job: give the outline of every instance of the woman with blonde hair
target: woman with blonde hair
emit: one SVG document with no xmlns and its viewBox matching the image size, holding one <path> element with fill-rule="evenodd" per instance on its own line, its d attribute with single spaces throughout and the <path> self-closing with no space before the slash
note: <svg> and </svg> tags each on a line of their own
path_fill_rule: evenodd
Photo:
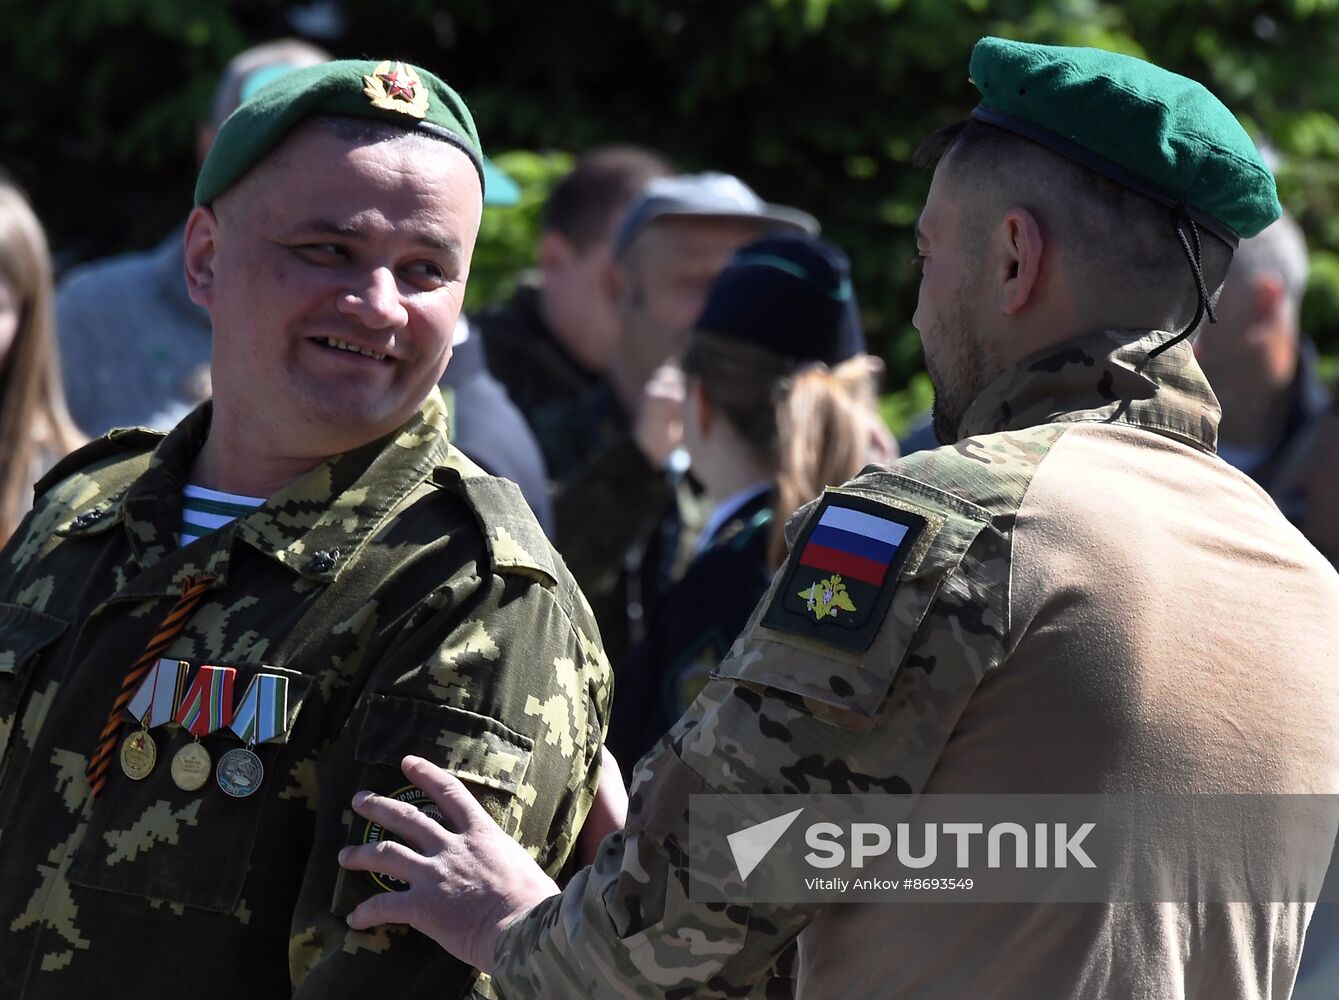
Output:
<svg viewBox="0 0 1339 1000">
<path fill-rule="evenodd" d="M 61 381 L 53 319 L 52 271 L 47 241 L 40 222 L 19 190 L 0 174 L 0 543 L 8 539 L 32 503 L 32 485 L 48 468 L 84 440 L 67 412 Z"/>
<path fill-rule="evenodd" d="M 626 771 L 686 709 L 744 626 L 786 555 L 784 524 L 798 507 L 818 496 L 825 486 L 844 483 L 867 464 L 895 459 L 897 446 L 877 415 L 877 390 L 884 366 L 865 352 L 851 292 L 848 260 L 837 246 L 814 237 L 776 236 L 743 247 L 713 284 L 682 361 L 687 387 L 683 433 L 694 477 L 703 486 L 711 509 L 695 557 L 681 580 L 667 592 L 651 630 L 619 667 L 608 745 Z"/>
</svg>

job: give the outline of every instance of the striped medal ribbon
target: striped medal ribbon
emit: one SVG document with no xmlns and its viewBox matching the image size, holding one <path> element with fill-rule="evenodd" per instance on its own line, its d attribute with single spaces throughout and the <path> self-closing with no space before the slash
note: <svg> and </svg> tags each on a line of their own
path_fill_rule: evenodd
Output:
<svg viewBox="0 0 1339 1000">
<path fill-rule="evenodd" d="M 133 780 L 142 780 L 153 770 L 157 759 L 157 747 L 149 731 L 153 727 L 171 722 L 181 698 L 189 668 L 186 662 L 174 659 L 160 658 L 150 669 L 126 708 L 132 718 L 140 723 L 140 729 L 128 735 L 121 745 L 119 758 L 122 771 Z"/>
<path fill-rule="evenodd" d="M 202 736 L 229 726 L 232 722 L 233 710 L 232 694 L 236 671 L 230 667 L 202 665 L 173 718 L 195 737 L 193 742 L 183 746 L 173 758 L 171 771 L 174 782 L 183 790 L 196 791 L 208 781 L 213 761 L 200 741 Z"/>
<path fill-rule="evenodd" d="M 183 629 L 187 621 L 216 580 L 212 576 L 185 577 L 181 583 L 181 595 L 157 628 L 145 649 L 136 660 L 122 681 L 119 691 L 86 766 L 85 773 L 92 797 L 97 798 L 105 790 L 112 756 L 122 724 L 123 712 L 145 676 Z M 137 748 L 148 758 L 147 766 L 150 770 L 156 757 L 156 750 L 142 728 Z M 143 759 L 137 766 L 144 765 Z"/>
</svg>

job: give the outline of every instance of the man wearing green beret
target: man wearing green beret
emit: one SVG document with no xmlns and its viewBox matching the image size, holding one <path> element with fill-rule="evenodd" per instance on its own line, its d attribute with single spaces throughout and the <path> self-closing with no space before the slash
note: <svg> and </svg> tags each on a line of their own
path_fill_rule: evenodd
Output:
<svg viewBox="0 0 1339 1000">
<path fill-rule="evenodd" d="M 454 953 L 491 970 L 504 996 L 746 996 L 795 939 L 800 997 L 1263 998 L 1289 994 L 1306 921 L 1334 842 L 1335 817 L 1294 831 L 1262 824 L 1264 851 L 1244 856 L 1189 836 L 1160 846 L 1183 852 L 1193 867 L 1154 870 L 1157 888 L 1144 895 L 1080 895 L 1062 905 L 1041 894 L 975 902 L 970 891 L 860 906 L 769 877 L 774 842 L 790 875 L 828 871 L 802 858 L 830 803 L 851 792 L 922 810 L 950 793 L 1112 797 L 1332 793 L 1339 768 L 1339 578 L 1257 487 L 1214 454 L 1218 407 L 1185 339 L 1211 310 L 1237 238 L 1255 233 L 1279 214 L 1273 180 L 1233 116 L 1203 86 L 1128 56 L 983 39 L 972 52 L 971 75 L 983 97 L 969 120 L 930 137 L 921 155 L 935 170 L 917 233 L 924 271 L 916 317 L 936 391 L 935 421 L 943 446 L 867 472 L 803 510 L 790 525 L 791 555 L 740 638 L 684 717 L 634 771 L 627 823 L 561 893 L 500 833 L 453 777 L 425 761 L 407 760 L 404 772 L 439 805 L 444 827 L 380 795 L 356 795 L 355 811 L 400 832 L 411 845 L 345 851 L 345 868 L 388 870 L 414 888 L 367 901 L 349 917 L 353 928 L 409 921 Z M 692 830 L 696 795 L 781 792 L 766 839 L 752 828 L 719 832 L 705 850 L 733 858 L 744 889 L 718 901 Z M 1151 862 L 1131 852 L 1100 853 L 1109 875 L 1143 874 Z M 986 889 L 995 876 L 979 858 L 970 874 Z"/>
<path fill-rule="evenodd" d="M 483 807 L 550 876 L 564 865 L 594 795 L 611 682 L 590 611 L 512 483 L 485 475 L 449 444 L 439 382 L 449 358 L 483 206 L 482 151 L 465 103 L 434 75 L 398 62 L 344 62 L 296 70 L 263 88 L 224 123 L 201 172 L 185 237 L 185 282 L 212 319 L 214 397 L 167 433 L 117 431 L 65 459 L 39 485 L 34 510 L 0 557 L 0 995 L 10 999 L 110 996 L 237 998 L 491 995 L 488 980 L 404 927 L 353 932 L 343 918 L 361 899 L 406 888 L 386 873 L 342 873 L 335 860 L 343 844 L 384 843 L 389 833 L 348 810 L 349 795 L 367 786 L 424 809 L 433 808 L 397 771 L 406 752 L 425 756 L 467 781 Z"/>
</svg>

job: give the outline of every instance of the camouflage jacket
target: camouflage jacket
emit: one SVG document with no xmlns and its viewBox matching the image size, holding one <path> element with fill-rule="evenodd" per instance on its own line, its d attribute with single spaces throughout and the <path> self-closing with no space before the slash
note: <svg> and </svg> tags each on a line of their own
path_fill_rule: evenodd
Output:
<svg viewBox="0 0 1339 1000">
<path fill-rule="evenodd" d="M 554 875 L 562 867 L 593 796 L 612 685 L 590 612 L 512 483 L 486 476 L 447 443 L 441 397 L 434 391 L 416 416 L 392 436 L 331 459 L 275 495 L 255 512 L 181 549 L 176 544 L 183 484 L 209 427 L 207 404 L 164 437 L 144 431 L 116 432 L 66 459 L 41 485 L 36 508 L 0 557 L 0 945 L 0 997 L 55 998 L 120 994 L 150 997 L 450 997 L 468 994 L 477 976 L 406 927 L 352 933 L 342 918 L 356 901 L 383 886 L 365 873 L 341 875 L 335 856 L 342 845 L 375 835 L 348 807 L 352 792 L 366 788 L 392 794 L 408 785 L 397 765 L 406 752 L 432 758 L 471 784 L 490 813 Z M 212 575 L 215 583 L 164 655 L 188 663 L 233 666 L 237 696 L 259 672 L 288 677 L 287 739 L 257 746 L 264 782 L 249 798 L 230 798 L 213 780 L 192 793 L 174 785 L 168 761 L 190 739 L 178 725 L 154 728 L 159 761 L 145 780 L 130 781 L 114 760 L 108 787 L 94 800 L 83 771 L 123 679 L 176 599 L 185 576 Z M 214 761 L 240 741 L 220 730 L 202 739 Z"/>
<path fill-rule="evenodd" d="M 598 374 L 587 370 L 571 355 L 544 321 L 540 309 L 541 286 L 539 277 L 526 275 L 509 300 L 470 317 L 472 322 L 482 333 L 488 365 L 526 419 L 539 444 L 551 478 L 560 482 L 567 480 L 586 461 L 596 440 L 589 425 L 588 398 L 600 380 Z"/>
<path fill-rule="evenodd" d="M 971 908 L 700 902 L 689 893 L 689 796 L 702 793 L 882 793 L 914 799 L 944 767 L 975 781 L 991 758 L 961 747 L 988 731 L 1026 754 L 1029 706 L 1022 699 L 1022 720 L 984 722 L 983 698 L 996 712 L 1014 662 L 1010 580 L 1015 519 L 1036 471 L 1069 430 L 1082 427 L 1116 441 L 1130 469 L 1130 448 L 1151 447 L 1259 493 L 1213 456 L 1219 407 L 1184 343 L 1151 360 L 1147 351 L 1168 335 L 1120 330 L 1082 338 L 1023 362 L 991 384 L 964 416 L 957 445 L 911 455 L 887 468 L 872 468 L 798 513 L 787 528 L 793 551 L 742 633 L 688 711 L 631 774 L 631 805 L 625 829 L 606 840 L 593 866 L 500 935 L 493 983 L 508 997 L 734 997 L 757 994 L 771 961 L 799 941 L 799 991 L 824 996 L 1099 996 L 1073 987 L 1022 993 L 1002 984 L 1009 976 L 1047 976 L 1047 956 L 1014 957 L 986 946 L 987 932 L 964 934 L 952 924 Z M 882 585 L 859 590 L 806 565 L 808 545 L 833 510 L 862 513 L 866 523 L 920 525 L 895 547 Z M 1058 930 L 1029 914 L 1003 923 L 1006 933 L 1029 925 L 1040 942 Z M 939 919 L 949 922 L 941 937 L 917 938 L 917 924 Z M 1057 608 L 1084 607 L 1057 579 Z M 1125 974 L 1127 955 L 1106 964 L 1111 975 Z M 1260 496 L 1257 508 L 1290 530 Z M 976 719 L 969 736 L 958 732 L 964 715 Z M 919 976 L 931 978 L 916 989 L 898 986 Z M 815 625 L 822 615 L 832 616 L 837 628 Z M 1087 641 L 1088 632 L 1070 629 L 1075 642 Z M 1120 603 L 1098 597 L 1102 611 Z"/>
</svg>

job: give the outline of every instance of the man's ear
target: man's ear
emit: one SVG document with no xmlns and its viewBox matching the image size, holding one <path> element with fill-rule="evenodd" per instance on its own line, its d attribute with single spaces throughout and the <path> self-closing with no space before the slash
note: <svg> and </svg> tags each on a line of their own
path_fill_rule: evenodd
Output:
<svg viewBox="0 0 1339 1000">
<path fill-rule="evenodd" d="M 1279 316 L 1286 303 L 1284 284 L 1281 276 L 1271 272 L 1257 274 L 1251 285 L 1254 319 L 1258 322 L 1273 320 Z"/>
<path fill-rule="evenodd" d="M 184 235 L 185 249 L 185 279 L 189 296 L 195 304 L 208 308 L 214 300 L 214 267 L 217 245 L 219 222 L 213 210 L 207 206 L 196 206 L 188 218 Z"/>
<path fill-rule="evenodd" d="M 554 230 L 546 230 L 541 234 L 537 249 L 537 267 L 546 275 L 561 271 L 575 255 L 574 249 L 569 241 L 561 234 Z"/>
<path fill-rule="evenodd" d="M 1040 277 L 1044 243 L 1039 225 L 1031 212 L 1022 208 L 1011 208 L 1004 216 L 999 226 L 997 245 L 1002 249 L 1003 259 L 1000 271 L 999 302 L 1001 311 L 1008 315 L 1016 314 L 1034 299 Z"/>
</svg>

